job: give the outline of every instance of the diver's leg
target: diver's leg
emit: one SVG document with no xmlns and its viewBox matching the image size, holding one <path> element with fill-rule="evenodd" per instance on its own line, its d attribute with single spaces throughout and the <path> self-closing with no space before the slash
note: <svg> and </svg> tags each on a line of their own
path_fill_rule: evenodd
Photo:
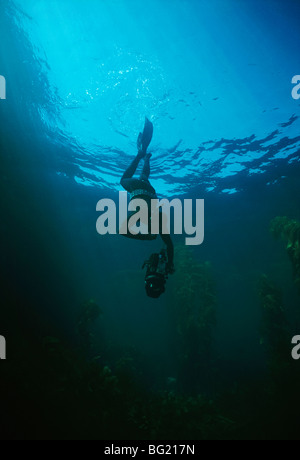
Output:
<svg viewBox="0 0 300 460">
<path fill-rule="evenodd" d="M 139 134 L 137 141 L 138 154 L 129 167 L 125 172 L 121 180 L 121 184 L 126 191 L 131 191 L 134 186 L 132 182 L 132 179 L 141 160 L 141 159 L 145 158 L 145 163 L 143 171 L 141 178 L 143 180 L 148 181 L 150 174 L 150 161 L 151 155 L 146 155 L 147 149 L 152 139 L 153 133 L 153 125 L 146 117 L 144 129 L 143 133 Z"/>
<path fill-rule="evenodd" d="M 150 160 L 152 156 L 151 154 L 147 154 L 145 157 L 144 161 L 144 165 L 141 176 L 140 178 L 143 180 L 148 181 L 150 176 L 151 171 L 150 164 Z"/>
<path fill-rule="evenodd" d="M 132 162 L 123 175 L 121 182 L 121 184 L 124 179 L 131 179 L 135 173 L 138 166 L 141 160 L 144 156 L 144 154 L 140 151 L 139 151 L 136 157 Z"/>
<path fill-rule="evenodd" d="M 149 120 L 146 116 L 144 130 L 141 136 L 139 136 L 140 138 L 140 142 L 142 147 L 141 149 L 145 155 L 147 153 L 147 149 L 149 146 L 151 142 L 153 135 L 153 125 Z"/>
</svg>

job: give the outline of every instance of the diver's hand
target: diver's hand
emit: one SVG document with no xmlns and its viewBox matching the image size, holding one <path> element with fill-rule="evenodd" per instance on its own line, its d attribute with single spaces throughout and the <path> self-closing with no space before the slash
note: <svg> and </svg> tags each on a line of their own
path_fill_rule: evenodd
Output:
<svg viewBox="0 0 300 460">
<path fill-rule="evenodd" d="M 167 274 L 173 275 L 176 271 L 174 264 L 175 263 L 172 263 L 168 264 L 166 268 Z"/>
</svg>

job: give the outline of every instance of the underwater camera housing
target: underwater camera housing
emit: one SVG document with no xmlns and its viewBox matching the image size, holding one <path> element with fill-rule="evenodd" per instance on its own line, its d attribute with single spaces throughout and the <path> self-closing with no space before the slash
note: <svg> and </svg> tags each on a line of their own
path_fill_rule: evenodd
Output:
<svg viewBox="0 0 300 460">
<path fill-rule="evenodd" d="M 151 255 L 148 261 L 144 262 L 143 269 L 147 266 L 147 270 L 145 280 L 145 286 L 148 297 L 155 298 L 159 298 L 165 291 L 166 282 L 168 278 L 167 269 L 168 260 L 167 253 L 164 248 L 159 254 L 157 253 Z"/>
</svg>

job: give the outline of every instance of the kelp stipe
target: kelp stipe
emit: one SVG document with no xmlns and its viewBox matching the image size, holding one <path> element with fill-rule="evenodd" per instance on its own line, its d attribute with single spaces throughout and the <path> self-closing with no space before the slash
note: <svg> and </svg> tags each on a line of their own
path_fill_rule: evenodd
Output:
<svg viewBox="0 0 300 460">
<path fill-rule="evenodd" d="M 212 336 L 213 328 L 216 323 L 216 297 L 214 284 L 211 271 L 211 266 L 208 262 L 201 264 L 194 258 L 192 250 L 184 246 L 178 246 L 175 251 L 176 269 L 174 293 L 174 298 L 170 307 L 170 312 L 174 317 L 178 338 L 180 351 L 179 354 L 179 373 L 178 380 L 179 388 L 185 391 L 197 392 L 201 389 L 202 385 L 207 386 L 209 379 L 212 349 Z"/>
<path fill-rule="evenodd" d="M 290 354 L 290 340 L 289 327 L 283 302 L 282 293 L 269 279 L 266 275 L 262 275 L 259 281 L 258 289 L 262 314 L 262 319 L 260 331 L 261 338 L 260 341 L 261 345 L 265 348 L 268 355 L 269 365 L 271 372 L 282 373 L 282 371 L 288 362 L 287 358 Z"/>
<path fill-rule="evenodd" d="M 295 282 L 297 286 L 300 294 L 300 224 L 298 221 L 290 219 L 287 217 L 277 217 L 271 221 L 270 230 L 273 236 L 277 239 L 281 238 L 287 243 L 286 249 L 293 266 Z"/>
<path fill-rule="evenodd" d="M 96 321 L 102 313 L 101 309 L 93 299 L 91 299 L 81 305 L 76 327 L 76 330 L 79 341 L 80 347 L 82 352 L 87 353 L 91 352 L 92 344 L 92 340 L 93 336 L 91 330 L 92 323 Z"/>
</svg>

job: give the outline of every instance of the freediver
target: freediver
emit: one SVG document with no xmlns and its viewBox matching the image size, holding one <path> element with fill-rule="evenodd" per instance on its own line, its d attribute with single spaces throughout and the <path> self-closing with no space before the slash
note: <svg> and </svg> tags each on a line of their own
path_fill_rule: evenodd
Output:
<svg viewBox="0 0 300 460">
<path fill-rule="evenodd" d="M 153 136 L 153 125 L 146 117 L 143 133 L 139 134 L 137 142 L 138 154 L 131 164 L 125 172 L 121 180 L 121 185 L 130 195 L 130 201 L 137 198 L 145 200 L 148 205 L 148 209 L 151 209 L 151 200 L 157 199 L 157 195 L 155 190 L 149 180 L 151 170 L 150 165 L 150 161 L 152 154 L 146 153 Z M 146 284 L 146 291 L 148 296 L 156 298 L 160 296 L 165 290 L 165 285 L 168 275 L 175 273 L 174 262 L 174 246 L 170 235 L 162 232 L 162 213 L 160 210 L 160 220 L 159 233 L 167 249 L 159 254 L 152 254 L 149 260 L 143 265 L 147 267 Z M 126 236 L 132 238 L 143 240 L 155 240 L 158 234 L 151 234 L 151 231 L 146 234 L 133 235 L 129 232 Z M 144 159 L 144 164 L 142 172 L 139 178 L 133 178 L 139 164 Z M 151 213 L 149 213 L 149 221 L 151 227 Z"/>
</svg>

